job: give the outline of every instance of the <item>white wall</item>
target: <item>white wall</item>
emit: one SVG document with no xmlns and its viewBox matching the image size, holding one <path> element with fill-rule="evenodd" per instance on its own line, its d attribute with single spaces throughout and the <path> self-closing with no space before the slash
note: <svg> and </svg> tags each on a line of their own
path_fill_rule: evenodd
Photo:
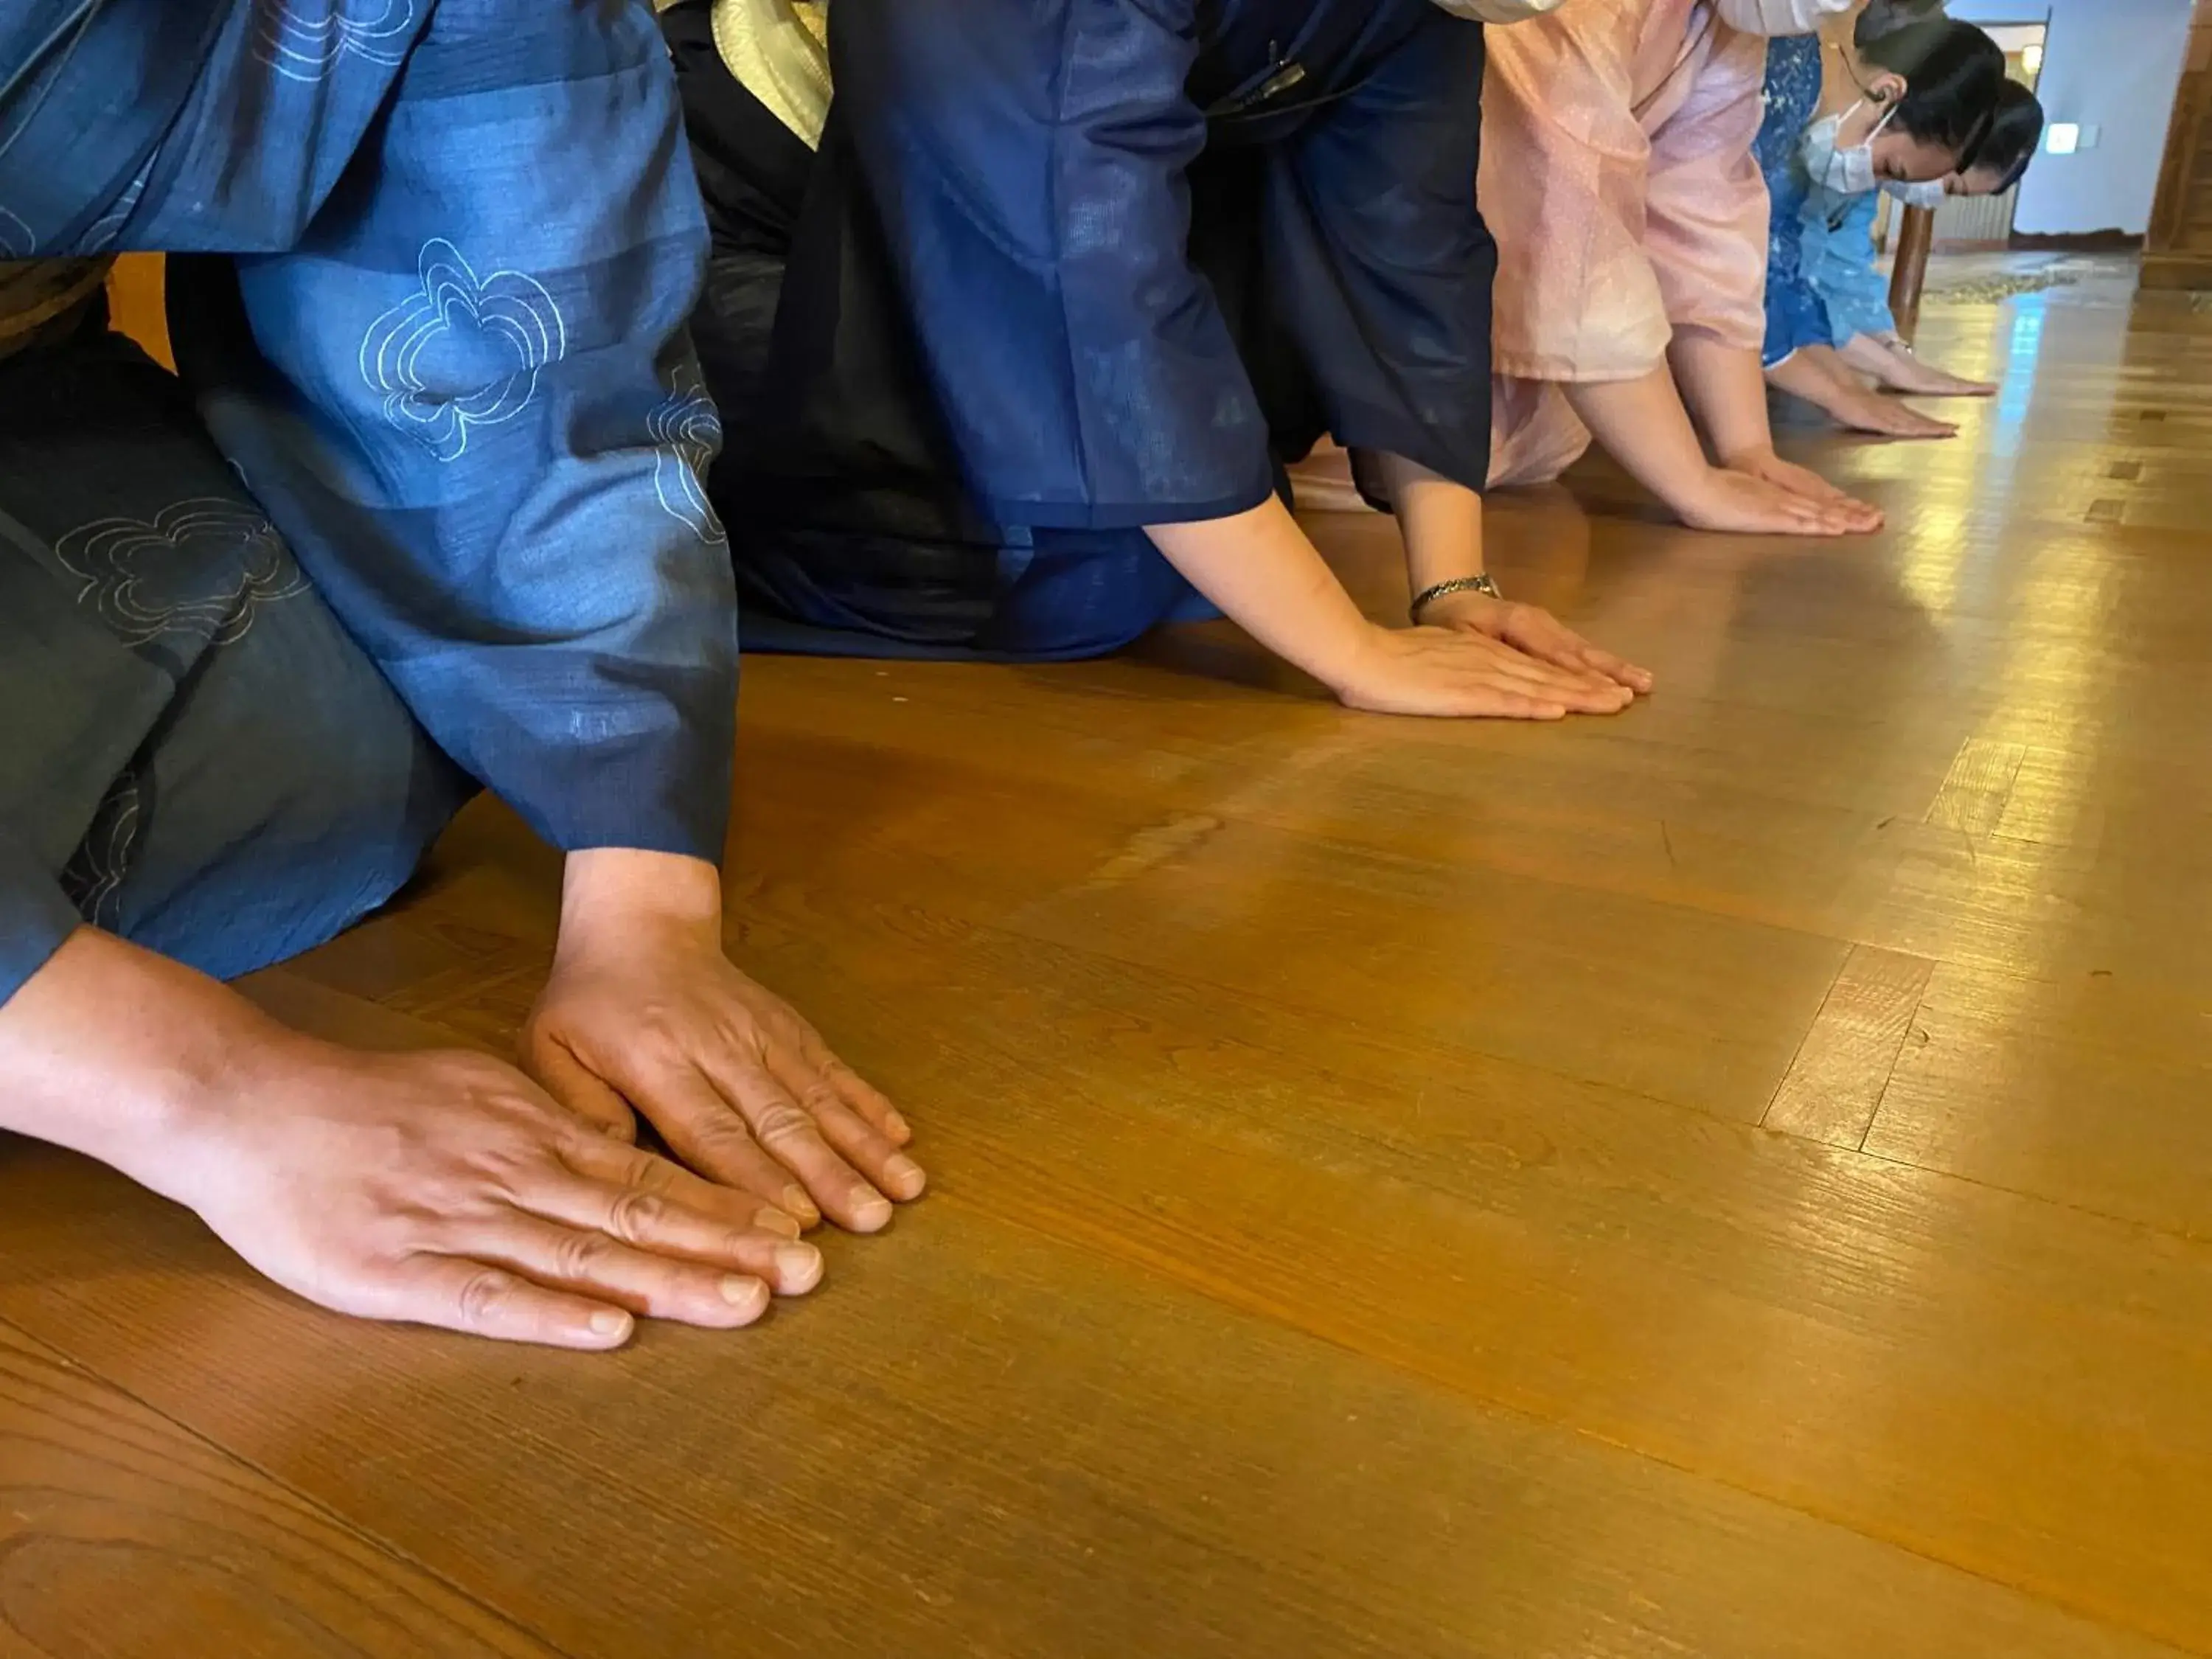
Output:
<svg viewBox="0 0 2212 1659">
<path fill-rule="evenodd" d="M 2191 0 L 1950 0 L 1951 15 L 1978 23 L 2032 23 L 2049 17 L 2049 33 L 2039 94 L 2051 120 L 2100 127 L 2098 145 L 2070 156 L 2039 155 L 2021 187 L 2014 230 L 2028 234 L 2079 234 L 2115 229 L 2134 235 L 2147 230 L 2189 30 Z"/>
</svg>

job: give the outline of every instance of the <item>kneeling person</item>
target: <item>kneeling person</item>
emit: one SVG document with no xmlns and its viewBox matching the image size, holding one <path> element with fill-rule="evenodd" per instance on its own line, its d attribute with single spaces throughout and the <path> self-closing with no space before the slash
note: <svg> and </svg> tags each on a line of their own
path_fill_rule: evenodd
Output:
<svg viewBox="0 0 2212 1659">
<path fill-rule="evenodd" d="M 714 473 L 713 495 L 732 529 L 750 641 L 796 650 L 1048 660 L 1111 652 L 1162 623 L 1218 610 L 1357 707 L 1408 714 L 1547 717 L 1624 708 L 1650 677 L 1589 646 L 1544 612 L 1498 598 L 1484 569 L 1480 494 L 1488 469 L 1491 241 L 1474 203 L 1484 27 L 1423 0 L 1178 0 L 1162 7 L 1025 0 L 834 0 L 824 46 L 790 0 L 692 0 L 666 14 L 718 247 L 697 328 L 710 385 L 738 439 Z M 1364 456 L 1373 488 L 1401 516 L 1419 629 L 1386 629 L 1366 622 L 1289 514 L 1281 471 L 1328 431 Z"/>
<path fill-rule="evenodd" d="M 684 334 L 707 243 L 665 53 L 648 14 L 568 0 L 416 9 L 372 38 L 325 5 L 112 1 L 40 46 L 0 39 L 0 1127 L 77 1148 L 186 1205 L 264 1273 L 340 1310 L 589 1348 L 620 1344 L 639 1315 L 729 1327 L 815 1282 L 820 1258 L 797 1237 L 819 1214 L 871 1230 L 922 1184 L 892 1109 L 723 954 L 719 873 L 730 786 L 737 639 L 726 549 L 690 474 L 703 418 Z M 568 855 L 557 955 L 525 1042 L 530 1075 L 475 1055 L 369 1056 L 289 1031 L 219 983 L 320 942 L 387 898 L 478 784 L 494 788 Z M 109 253 L 125 247 L 199 253 L 170 264 L 180 380 L 104 328 L 102 282 Z M 636 1149 L 635 1107 L 692 1170 Z M 538 158 L 591 156 L 580 176 Z"/>
</svg>

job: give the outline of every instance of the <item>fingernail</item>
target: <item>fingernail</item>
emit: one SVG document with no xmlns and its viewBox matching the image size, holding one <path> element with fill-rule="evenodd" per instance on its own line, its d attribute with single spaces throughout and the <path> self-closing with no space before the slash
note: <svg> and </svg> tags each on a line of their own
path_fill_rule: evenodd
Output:
<svg viewBox="0 0 2212 1659">
<path fill-rule="evenodd" d="M 799 1237 L 803 1231 L 798 1220 L 783 1210 L 769 1208 L 759 1211 L 754 1219 L 755 1228 L 793 1239 Z"/>
<path fill-rule="evenodd" d="M 769 1293 L 768 1286 L 760 1279 L 743 1275 L 726 1275 L 720 1279 L 719 1289 L 723 1300 L 735 1307 L 757 1309 L 765 1304 Z"/>
<path fill-rule="evenodd" d="M 892 1205 L 880 1194 L 872 1191 L 864 1197 L 858 1198 L 854 1206 L 854 1228 L 861 1231 L 873 1231 L 889 1224 L 892 1214 Z"/>
<path fill-rule="evenodd" d="M 809 1290 L 819 1281 L 823 1268 L 823 1259 L 819 1251 L 808 1245 L 794 1243 L 777 1248 L 775 1254 L 781 1290 L 787 1294 L 796 1294 Z"/>
<path fill-rule="evenodd" d="M 910 1127 L 902 1115 L 894 1111 L 888 1115 L 887 1121 L 889 1133 L 901 1139 L 911 1135 Z"/>
<path fill-rule="evenodd" d="M 884 1164 L 886 1180 L 906 1191 L 917 1193 L 926 1179 L 921 1167 L 910 1158 L 903 1155 L 894 1155 Z"/>
<path fill-rule="evenodd" d="M 781 1208 L 799 1219 L 803 1228 L 819 1223 L 821 1212 L 803 1188 L 794 1185 L 786 1188 L 781 1199 Z"/>
<path fill-rule="evenodd" d="M 590 1330 L 595 1336 L 613 1339 L 628 1337 L 635 1323 L 629 1313 L 616 1310 L 601 1310 L 592 1314 L 588 1322 Z"/>
</svg>

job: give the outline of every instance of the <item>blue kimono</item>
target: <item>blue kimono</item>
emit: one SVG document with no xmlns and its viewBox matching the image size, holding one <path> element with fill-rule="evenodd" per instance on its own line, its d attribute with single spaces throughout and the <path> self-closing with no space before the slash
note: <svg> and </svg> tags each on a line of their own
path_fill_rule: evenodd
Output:
<svg viewBox="0 0 2212 1659">
<path fill-rule="evenodd" d="M 684 337 L 708 241 L 665 52 L 644 0 L 27 0 L 0 26 L 0 256 L 19 259 L 141 249 L 205 256 L 171 261 L 172 324 L 183 387 L 87 319 L 9 359 L 0 394 L 0 998 L 8 995 L 82 920 L 94 920 L 220 973 L 242 972 L 328 935 L 390 893 L 469 787 L 488 785 L 561 848 L 621 846 L 720 857 L 732 758 L 736 623 L 726 545 L 700 482 L 719 434 Z"/>
<path fill-rule="evenodd" d="M 1765 89 L 1766 112 L 1755 151 L 1767 184 L 1771 207 L 1767 291 L 1768 331 L 1764 360 L 1771 368 L 1808 344 L 1845 345 L 1859 335 L 1885 337 L 1896 332 L 1884 281 L 1875 269 L 1872 238 L 1879 203 L 1875 191 L 1843 197 L 1811 179 L 1800 160 L 1800 142 L 1818 106 L 1821 71 L 1817 37 L 1776 39 L 1769 46 Z"/>
<path fill-rule="evenodd" d="M 1478 489 L 1488 474 L 1490 298 L 1496 253 L 1475 204 L 1484 34 L 1425 0 L 838 0 L 829 9 L 835 96 L 820 151 L 792 209 L 788 267 L 754 396 L 733 376 L 725 410 L 743 434 L 714 479 L 748 602 L 749 641 L 765 611 L 790 622 L 780 641 L 817 648 L 1050 657 L 1109 651 L 1189 607 L 1190 592 L 1149 544 L 1143 526 L 1224 517 L 1255 507 L 1278 489 L 1281 466 L 1329 432 L 1352 447 L 1395 452 Z M 759 222 L 716 200 L 716 178 L 770 175 L 789 155 L 747 169 L 743 94 L 671 17 L 718 239 Z M 711 291 L 699 324 L 709 364 L 748 361 L 744 342 L 715 338 L 725 306 Z"/>
<path fill-rule="evenodd" d="M 1840 349 L 1861 336 L 1879 339 L 1894 338 L 1899 330 L 1888 301 L 1889 283 L 1876 267 L 1874 231 L 1879 207 L 1878 191 L 1843 198 L 1839 204 L 1812 200 L 1802 228 L 1802 258 L 1806 278 L 1820 301 L 1828 326 L 1830 343 Z"/>
<path fill-rule="evenodd" d="M 1817 36 L 1776 38 L 1769 45 L 1765 94 L 1765 115 L 1753 151 L 1766 183 L 1771 200 L 1770 239 L 1766 287 L 1767 325 L 1762 365 L 1771 370 L 1808 345 L 1832 343 L 1826 311 L 1808 276 L 1804 238 L 1809 216 L 1821 223 L 1814 198 L 1830 194 L 1817 188 L 1801 160 L 1802 141 L 1818 108 L 1821 87 L 1821 42 Z"/>
</svg>

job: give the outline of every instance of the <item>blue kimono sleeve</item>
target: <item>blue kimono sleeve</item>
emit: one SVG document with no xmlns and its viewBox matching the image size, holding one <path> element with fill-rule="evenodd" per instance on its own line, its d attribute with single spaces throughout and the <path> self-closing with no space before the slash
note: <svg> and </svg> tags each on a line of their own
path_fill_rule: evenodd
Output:
<svg viewBox="0 0 2212 1659">
<path fill-rule="evenodd" d="M 1804 202 L 1776 189 L 1772 197 L 1774 215 L 1765 289 L 1766 327 L 1762 357 L 1762 368 L 1773 370 L 1807 347 L 1830 343 L 1828 316 L 1806 272 L 1803 243 Z"/>
<path fill-rule="evenodd" d="M 1855 196 L 1839 220 L 1825 219 L 1808 228 L 1806 261 L 1807 275 L 1824 307 L 1830 326 L 1830 343 L 1840 349 L 1859 336 L 1886 339 L 1897 334 L 1897 325 L 1888 303 L 1888 284 L 1875 266 L 1873 232 L 1879 205 L 1877 194 Z"/>
<path fill-rule="evenodd" d="M 1334 434 L 1346 447 L 1392 452 L 1477 491 L 1486 489 L 1490 465 L 1492 309 L 1498 252 L 1476 204 L 1486 41 L 1482 27 L 1437 10 L 1381 66 L 1295 140 L 1289 166 L 1273 175 L 1268 215 L 1270 301 L 1285 311 L 1320 390 Z"/>
<path fill-rule="evenodd" d="M 0 824 L 0 1005 L 4 1005 L 84 921 L 53 874 L 19 844 L 3 823 Z"/>
<path fill-rule="evenodd" d="M 1765 115 L 1754 143 L 1754 155 L 1770 194 L 1769 245 L 1765 295 L 1766 321 L 1761 366 L 1771 372 L 1806 347 L 1829 343 L 1827 317 L 1805 269 L 1805 228 L 1811 198 L 1819 195 L 1799 156 L 1800 143 L 1818 105 L 1822 46 L 1816 37 L 1782 37 L 1769 43 L 1765 87 Z"/>
<path fill-rule="evenodd" d="M 302 234 L 279 250 L 243 258 L 173 262 L 172 321 L 179 359 L 216 439 L 289 540 L 319 590 L 439 744 L 559 848 L 625 847 L 720 858 L 726 833 L 734 744 L 736 604 L 727 547 L 699 482 L 720 439 L 684 330 L 702 278 L 708 234 L 684 143 L 674 76 L 648 9 L 592 0 L 477 0 L 439 6 Z M 331 63 L 328 97 L 378 66 L 359 52 Z M 231 98 L 203 100 L 189 118 L 213 125 L 246 118 Z"/>
<path fill-rule="evenodd" d="M 1256 507 L 1273 492 L 1266 420 L 1218 305 L 1188 258 L 1190 208 L 1186 172 L 1206 143 L 1206 120 L 1184 92 L 1195 57 L 1194 0 L 841 0 L 830 9 L 836 112 L 872 195 L 927 375 L 979 505 L 1000 525 L 1108 530 L 1224 517 Z"/>
</svg>

